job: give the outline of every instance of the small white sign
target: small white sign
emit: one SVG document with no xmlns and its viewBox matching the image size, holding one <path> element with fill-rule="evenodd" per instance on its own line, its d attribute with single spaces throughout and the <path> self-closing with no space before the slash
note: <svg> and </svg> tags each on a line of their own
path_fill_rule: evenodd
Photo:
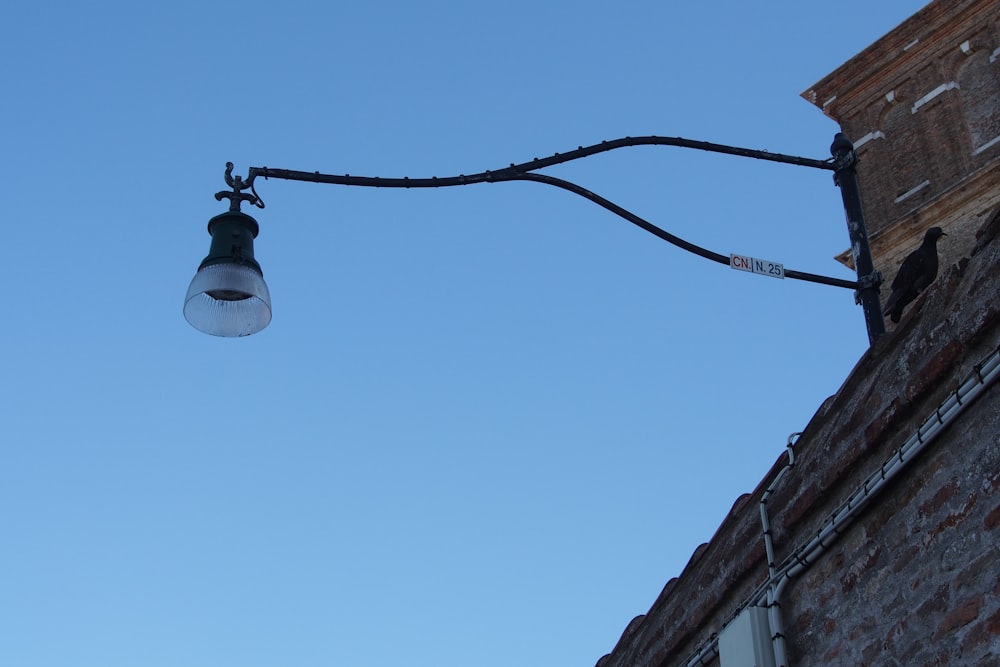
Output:
<svg viewBox="0 0 1000 667">
<path fill-rule="evenodd" d="M 730 266 L 734 269 L 782 279 L 785 277 L 784 268 L 782 264 L 766 260 L 740 255 L 730 254 Z"/>
</svg>

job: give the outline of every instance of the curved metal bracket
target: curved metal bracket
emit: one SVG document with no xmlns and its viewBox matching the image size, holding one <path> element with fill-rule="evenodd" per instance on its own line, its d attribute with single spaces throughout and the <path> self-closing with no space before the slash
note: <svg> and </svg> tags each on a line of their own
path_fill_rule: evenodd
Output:
<svg viewBox="0 0 1000 667">
<path fill-rule="evenodd" d="M 260 208 L 264 208 L 264 203 L 257 194 L 253 186 L 253 180 L 256 175 L 252 168 L 246 182 L 239 175 L 233 176 L 234 163 L 227 161 L 224 178 L 226 183 L 232 188 L 232 192 L 222 191 L 215 193 L 216 200 L 220 201 L 227 197 L 230 201 L 230 211 L 239 211 L 242 202 L 246 201 Z M 243 191 L 249 189 L 249 194 Z"/>
<path fill-rule="evenodd" d="M 507 167 L 473 174 L 439 178 L 387 178 L 329 174 L 263 167 L 250 167 L 245 183 L 237 176 L 232 176 L 232 163 L 227 163 L 226 181 L 233 189 L 232 193 L 223 192 L 216 195 L 217 199 L 230 198 L 232 210 L 238 210 L 240 202 L 248 201 L 263 209 L 264 204 L 253 188 L 254 179 L 258 176 L 298 181 L 368 187 L 411 188 L 433 188 L 518 180 L 528 180 L 555 186 L 584 197 L 673 245 L 712 261 L 729 265 L 729 256 L 708 250 L 673 235 L 612 202 L 574 183 L 546 175 L 533 173 L 543 168 L 626 147 L 646 145 L 671 146 L 718 153 L 831 171 L 836 169 L 832 160 L 822 160 L 673 137 L 644 136 L 640 137 L 626 137 L 589 146 L 518 164 L 511 164 Z M 851 289 L 859 289 L 857 282 L 786 269 L 785 277 Z M 241 193 L 249 188 L 252 194 Z"/>
<path fill-rule="evenodd" d="M 862 305 L 862 291 L 868 289 L 874 289 L 877 294 L 880 287 L 884 280 L 883 274 L 879 270 L 874 270 L 873 272 L 859 277 L 858 282 L 858 288 L 855 292 L 855 304 Z"/>
</svg>

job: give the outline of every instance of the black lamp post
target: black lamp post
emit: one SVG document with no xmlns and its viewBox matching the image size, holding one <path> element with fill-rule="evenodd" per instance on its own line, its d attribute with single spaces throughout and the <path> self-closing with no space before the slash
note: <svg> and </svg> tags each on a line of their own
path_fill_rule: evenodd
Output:
<svg viewBox="0 0 1000 667">
<path fill-rule="evenodd" d="M 831 146 L 832 160 L 819 160 L 686 139 L 652 136 L 622 138 L 491 171 L 443 178 L 389 178 L 336 175 L 251 166 L 246 180 L 232 175 L 233 163 L 227 163 L 226 181 L 232 190 L 216 193 L 216 199 L 229 198 L 231 209 L 208 222 L 213 244 L 189 287 L 184 306 L 185 317 L 197 329 L 218 336 L 241 336 L 253 334 L 267 326 L 271 318 L 270 298 L 260 267 L 253 256 L 253 240 L 259 231 L 256 220 L 240 211 L 241 202 L 246 201 L 260 208 L 265 206 L 254 187 L 256 177 L 368 187 L 431 188 L 520 180 L 535 181 L 564 189 L 590 200 L 669 243 L 710 260 L 737 268 L 856 290 L 857 299 L 863 308 L 870 344 L 885 332 L 879 297 L 880 275 L 873 268 L 855 170 L 857 159 L 850 141 L 839 132 Z M 833 171 L 835 183 L 840 186 L 858 278 L 851 281 L 786 269 L 781 264 L 767 263 L 767 270 L 758 271 L 751 258 L 716 253 L 679 238 L 610 201 L 574 183 L 536 172 L 540 169 L 620 148 L 639 145 L 675 146 Z"/>
</svg>

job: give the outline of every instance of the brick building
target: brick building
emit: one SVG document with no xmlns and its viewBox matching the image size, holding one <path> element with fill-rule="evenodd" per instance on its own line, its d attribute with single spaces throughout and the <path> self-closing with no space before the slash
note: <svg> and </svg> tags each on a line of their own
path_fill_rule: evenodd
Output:
<svg viewBox="0 0 1000 667">
<path fill-rule="evenodd" d="M 998 667 L 1000 659 L 1000 363 L 1000 0 L 936 0 L 810 89 L 804 96 L 834 118 L 856 145 L 860 159 L 858 171 L 875 264 L 890 282 L 903 255 L 918 245 L 925 228 L 939 224 L 948 232 L 937 281 L 904 312 L 901 322 L 866 352 L 836 395 L 829 398 L 754 491 L 739 498 L 711 540 L 697 549 L 680 576 L 668 582 L 647 613 L 629 623 L 616 647 L 597 662 L 598 667 L 922 666 L 927 665 Z"/>
<path fill-rule="evenodd" d="M 942 257 L 954 260 L 967 255 L 974 243 L 973 235 L 1000 201 L 1000 96 L 1000 4 L 993 0 L 941 0 L 931 3 L 802 94 L 840 124 L 843 131 L 853 141 L 860 160 L 859 177 L 875 265 L 890 279 L 906 252 L 918 245 L 925 229 L 936 224 L 945 228 L 950 238 Z M 839 257 L 847 265 L 852 261 L 849 251 Z"/>
</svg>

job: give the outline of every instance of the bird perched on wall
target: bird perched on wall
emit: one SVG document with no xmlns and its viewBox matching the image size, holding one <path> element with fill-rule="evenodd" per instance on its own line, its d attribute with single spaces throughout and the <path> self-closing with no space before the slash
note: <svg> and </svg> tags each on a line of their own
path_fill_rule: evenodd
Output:
<svg viewBox="0 0 1000 667">
<path fill-rule="evenodd" d="M 892 284 L 892 291 L 885 305 L 885 312 L 894 323 L 898 323 L 904 307 L 915 299 L 936 277 L 938 270 L 937 240 L 946 235 L 941 227 L 932 227 L 926 231 L 922 244 L 904 259 Z"/>
</svg>

